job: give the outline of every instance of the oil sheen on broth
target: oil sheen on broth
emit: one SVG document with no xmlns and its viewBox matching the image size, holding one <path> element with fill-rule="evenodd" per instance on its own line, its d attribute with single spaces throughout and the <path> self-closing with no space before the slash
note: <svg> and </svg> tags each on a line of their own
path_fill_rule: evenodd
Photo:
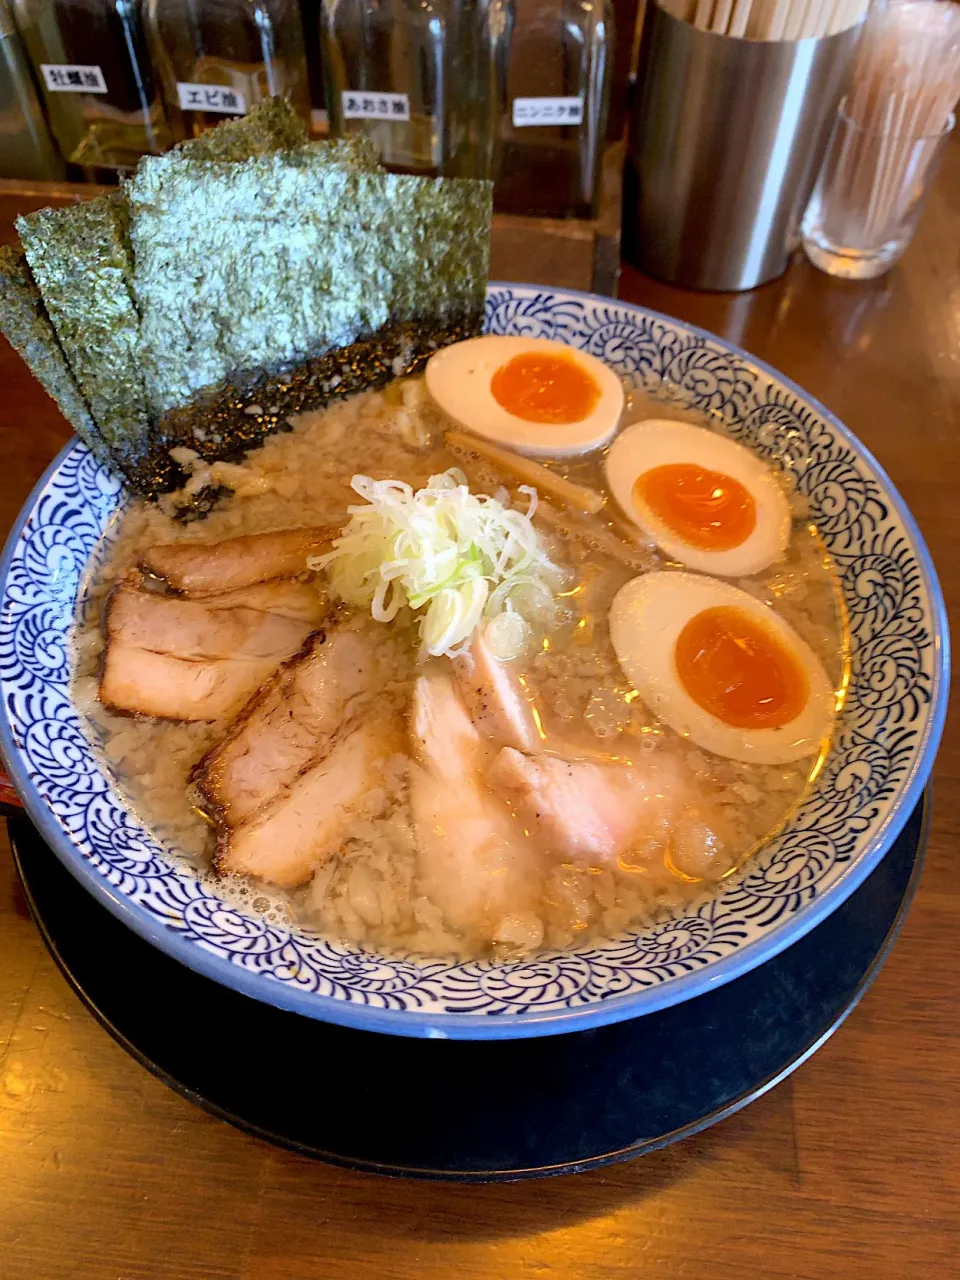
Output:
<svg viewBox="0 0 960 1280">
<path fill-rule="evenodd" d="M 239 905 L 374 950 L 470 956 L 523 954 L 541 947 L 562 948 L 667 918 L 729 876 L 786 821 L 818 770 L 828 743 L 821 737 L 801 759 L 769 762 L 761 749 L 740 759 L 705 747 L 671 726 L 671 703 L 639 693 L 640 676 L 658 691 L 649 642 L 621 663 L 611 635 L 611 605 L 638 580 L 664 592 L 656 619 L 668 617 L 692 568 L 656 546 L 610 501 L 596 517 L 564 512 L 548 501 L 534 523 L 565 578 L 539 626 L 535 607 L 518 656 L 503 664 L 520 699 L 489 702 L 485 654 L 423 660 L 409 610 L 386 625 L 361 609 L 340 608 L 330 633 L 362 647 L 380 675 L 362 718 L 381 735 L 354 748 L 375 760 L 375 782 L 360 793 L 337 832 L 338 850 L 305 881 L 286 888 L 234 873 L 217 879 L 217 890 Z M 448 420 L 426 396 L 423 379 L 411 379 L 304 416 L 291 433 L 275 437 L 237 466 L 185 458 L 194 485 L 227 484 L 236 494 L 200 524 L 179 525 L 166 510 L 134 499 L 117 519 L 102 566 L 90 580 L 75 634 L 75 695 L 106 765 L 146 825 L 201 874 L 209 874 L 215 836 L 194 783 L 195 765 L 223 739 L 231 717 L 195 724 L 118 714 L 98 699 L 104 605 L 147 548 L 170 543 L 194 544 L 295 527 L 343 526 L 357 495 L 348 486 L 356 473 L 418 487 L 454 466 L 463 469 L 472 492 L 490 494 L 527 509 L 516 479 L 479 451 L 450 450 L 444 438 Z M 713 642 L 689 633 L 684 643 L 697 657 L 684 678 L 695 692 L 703 661 L 720 662 L 763 637 L 729 630 L 730 591 L 773 610 L 825 670 L 832 690 L 845 686 L 846 645 L 834 576 L 801 497 L 789 494 L 790 534 L 784 552 L 760 571 L 724 571 L 717 599 L 704 605 L 715 623 Z M 664 397 L 652 400 L 631 391 L 614 450 L 632 424 L 666 419 L 724 433 L 724 427 Z M 558 475 L 608 494 L 608 447 L 579 456 L 541 457 Z M 576 781 L 578 811 L 629 819 L 629 848 L 617 842 L 616 821 L 571 823 L 567 793 Z M 457 849 L 430 850 L 430 835 L 454 825 Z M 805 679 L 771 658 L 768 670 L 772 683 Z M 716 499 L 744 509 L 744 487 L 733 485 Z M 736 713 L 769 735 L 772 726 L 747 705 Z M 656 476 L 643 497 L 657 518 Z M 705 479 L 692 473 L 684 478 L 695 499 Z M 639 597 L 627 619 L 655 608 Z M 484 715 L 507 716 L 506 729 L 486 723 Z M 547 424 L 557 412 L 549 404 L 538 410 Z M 730 555 L 716 544 L 703 555 Z M 696 563 L 697 582 L 712 570 Z"/>
</svg>

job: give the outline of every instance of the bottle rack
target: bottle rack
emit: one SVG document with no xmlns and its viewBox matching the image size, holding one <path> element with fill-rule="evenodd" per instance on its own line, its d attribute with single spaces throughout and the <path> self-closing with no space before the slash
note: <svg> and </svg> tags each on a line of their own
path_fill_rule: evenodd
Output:
<svg viewBox="0 0 960 1280">
<path fill-rule="evenodd" d="M 540 218 L 521 215 L 495 214 L 492 222 L 490 279 L 576 289 L 615 297 L 620 263 L 621 187 L 623 143 L 612 143 L 605 148 L 598 216 L 589 220 Z M 41 203 L 88 199 L 114 188 L 90 184 L 9 179 L 0 179 L 0 219 L 4 197 L 36 200 Z"/>
</svg>

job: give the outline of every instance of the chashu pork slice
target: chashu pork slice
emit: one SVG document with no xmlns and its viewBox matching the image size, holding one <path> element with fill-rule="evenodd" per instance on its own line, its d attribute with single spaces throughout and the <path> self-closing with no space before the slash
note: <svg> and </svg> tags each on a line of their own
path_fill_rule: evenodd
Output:
<svg viewBox="0 0 960 1280">
<path fill-rule="evenodd" d="M 383 654 L 368 635 L 348 629 L 327 628 L 317 633 L 303 651 L 283 665 L 243 710 L 222 741 L 200 762 L 194 780 L 219 820 L 227 827 L 235 826 L 290 785 L 305 768 L 325 754 L 341 727 L 355 721 L 373 702 L 389 673 Z"/>
<path fill-rule="evenodd" d="M 507 746 L 500 751 L 486 775 L 490 785 L 513 805 L 529 830 L 559 855 L 592 863 L 612 863 L 633 845 L 646 840 L 665 841 L 680 819 L 696 814 L 698 796 L 675 759 L 648 760 L 640 764 L 602 764 L 542 754 L 530 756 Z"/>
<path fill-rule="evenodd" d="M 309 583 L 279 582 L 213 596 L 187 598 L 138 589 L 132 582 L 123 582 L 113 591 L 106 609 L 106 636 L 130 645 L 187 659 L 290 656 L 329 613 L 328 599 Z"/>
<path fill-rule="evenodd" d="M 220 598 L 188 599 L 145 591 L 124 582 L 114 592 L 108 604 L 105 621 L 106 643 L 100 691 L 101 702 L 115 710 L 183 721 L 214 721 L 235 714 L 279 665 L 300 649 L 307 637 L 321 624 L 327 608 L 324 598 L 310 584 L 278 583 L 242 597 L 236 592 Z"/>
<path fill-rule="evenodd" d="M 279 579 L 295 577 L 306 570 L 308 558 L 325 553 L 340 531 L 333 525 L 239 536 L 214 543 L 187 542 L 157 545 L 142 552 L 139 561 L 141 569 L 165 580 L 172 588 L 189 593 L 218 593 Z"/>
<path fill-rule="evenodd" d="M 271 802 L 238 826 L 221 833 L 215 864 L 221 874 L 247 874 L 281 888 L 293 888 L 308 881 L 318 868 L 339 852 L 344 839 L 366 795 L 383 784 L 383 764 L 403 746 L 400 726 L 388 718 L 385 723 L 368 721 L 346 730 L 324 757 L 305 770 Z"/>
<path fill-rule="evenodd" d="M 187 597 L 172 597 L 182 599 L 187 599 L 222 609 L 240 606 L 307 622 L 314 622 L 319 617 L 327 617 L 329 610 L 328 598 L 321 584 L 290 579 L 271 581 L 214 593 L 194 593 Z"/>
<path fill-rule="evenodd" d="M 195 722 L 213 722 L 233 715 L 255 687 L 270 675 L 276 664 L 273 660 L 215 660 L 199 661 L 180 658 L 114 642 L 107 649 L 100 691 L 101 702 L 111 710 L 145 715 L 161 719 Z"/>
<path fill-rule="evenodd" d="M 451 927 L 477 947 L 499 942 L 535 947 L 542 939 L 539 892 L 542 869 L 540 852 L 502 802 L 487 786 L 484 776 L 494 751 L 478 732 L 459 697 L 454 681 L 446 671 L 436 670 L 417 679 L 411 715 L 411 738 L 418 763 L 411 777 L 411 803 L 419 850 L 419 882 L 422 893 L 441 911 Z"/>
<path fill-rule="evenodd" d="M 509 746 L 531 754 L 541 750 L 543 737 L 532 698 L 514 671 L 514 664 L 496 659 L 481 634 L 474 641 L 468 653 L 455 661 L 454 668 L 458 689 L 473 723 L 481 736 L 501 746 Z"/>
</svg>

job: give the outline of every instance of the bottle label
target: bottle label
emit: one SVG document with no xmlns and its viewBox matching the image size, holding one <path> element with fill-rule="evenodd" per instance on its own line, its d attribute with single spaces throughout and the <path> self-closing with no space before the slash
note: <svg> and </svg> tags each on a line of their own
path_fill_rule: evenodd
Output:
<svg viewBox="0 0 960 1280">
<path fill-rule="evenodd" d="M 179 106 L 183 110 L 191 110 L 240 115 L 246 114 L 247 110 L 245 95 L 237 90 L 228 86 L 177 82 Z"/>
<path fill-rule="evenodd" d="M 577 126 L 583 122 L 583 97 L 519 97 L 512 100 L 512 122 L 514 127 L 547 126 Z"/>
<path fill-rule="evenodd" d="M 344 119 L 370 119 L 406 122 L 410 120 L 409 98 L 407 94 L 399 93 L 376 93 L 365 91 L 342 91 L 342 113 Z"/>
<path fill-rule="evenodd" d="M 108 91 L 102 71 L 99 66 L 69 64 L 41 64 L 40 69 L 47 90 L 53 92 L 75 92 L 104 94 Z"/>
</svg>

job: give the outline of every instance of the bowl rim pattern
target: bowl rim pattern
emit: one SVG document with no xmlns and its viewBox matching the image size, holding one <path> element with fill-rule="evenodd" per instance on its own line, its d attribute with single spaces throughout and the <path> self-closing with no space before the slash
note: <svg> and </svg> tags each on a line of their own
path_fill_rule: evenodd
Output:
<svg viewBox="0 0 960 1280">
<path fill-rule="evenodd" d="M 228 987 L 294 1012 L 368 1030 L 437 1038 L 495 1039 L 573 1031 L 651 1012 L 718 986 L 770 958 L 812 929 L 859 886 L 888 849 L 922 793 L 942 734 L 948 693 L 949 641 L 944 601 L 929 552 L 911 512 L 872 455 L 826 407 L 772 367 L 708 331 L 641 306 L 570 289 L 490 282 L 487 320 L 552 336 L 587 337 L 580 345 L 602 355 L 607 342 L 622 353 L 632 334 L 649 334 L 649 344 L 681 371 L 676 387 L 701 405 L 716 382 L 747 405 L 747 391 L 736 392 L 737 379 L 751 378 L 772 397 L 760 429 L 772 422 L 774 442 L 786 467 L 790 448 L 807 439 L 797 424 L 819 432 L 839 451 L 825 465 L 824 491 L 835 505 L 839 481 L 831 480 L 829 463 L 862 481 L 860 498 L 882 512 L 877 547 L 900 546 L 913 620 L 926 637 L 918 652 L 920 693 L 914 690 L 913 720 L 921 720 L 919 735 L 910 730 L 909 708 L 890 730 L 899 773 L 879 822 L 840 805 L 833 820 L 851 829 L 846 852 L 820 853 L 825 866 L 842 868 L 824 891 L 789 859 L 777 872 L 784 902 L 765 924 L 775 896 L 768 884 L 759 897 L 741 892 L 750 868 L 699 912 L 619 940 L 501 966 L 381 959 L 352 947 L 322 944 L 355 986 L 336 980 L 326 995 L 304 971 L 303 955 L 316 941 L 297 934 L 275 949 L 279 973 L 257 963 L 255 935 L 251 947 L 220 945 L 221 926 L 208 935 L 185 928 L 187 912 L 200 908 L 201 899 L 178 898 L 179 907 L 149 886 L 133 891 L 140 859 L 162 858 L 162 849 L 135 823 L 99 771 L 99 796 L 112 815 L 100 834 L 105 855 L 127 840 L 134 862 L 106 862 L 92 846 L 86 853 L 68 787 L 59 789 L 29 764 L 26 738 L 45 689 L 44 676 L 26 671 L 16 647 L 16 628 L 28 610 L 45 602 L 17 600 L 10 571 L 24 560 L 26 537 L 53 522 L 36 519 L 45 499 L 55 497 L 71 466 L 103 481 L 104 524 L 109 522 L 113 491 L 79 440 L 61 450 L 35 486 L 11 530 L 0 563 L 0 689 L 3 695 L 0 748 L 30 817 L 57 856 L 99 901 L 136 932 L 180 961 Z M 655 958 L 643 967 L 616 964 L 616 947 L 656 935 Z M 722 912 L 731 892 L 763 904 L 754 911 Z M 224 906 L 227 932 L 251 918 Z M 51 769 L 69 773 L 75 761 L 73 745 Z M 155 876 L 159 885 L 183 879 L 184 873 L 173 867 Z M 453 993 L 446 1004 L 417 992 L 422 980 L 425 989 Z M 683 935 L 702 926 L 708 945 Z M 587 311 L 603 322 L 584 329 Z M 883 568 L 865 572 L 867 589 Z M 644 371 L 638 362 L 636 382 L 643 383 Z M 728 425 L 747 429 L 735 415 Z M 853 756 L 849 767 L 868 768 Z M 56 589 L 45 604 L 55 608 Z"/>
</svg>

